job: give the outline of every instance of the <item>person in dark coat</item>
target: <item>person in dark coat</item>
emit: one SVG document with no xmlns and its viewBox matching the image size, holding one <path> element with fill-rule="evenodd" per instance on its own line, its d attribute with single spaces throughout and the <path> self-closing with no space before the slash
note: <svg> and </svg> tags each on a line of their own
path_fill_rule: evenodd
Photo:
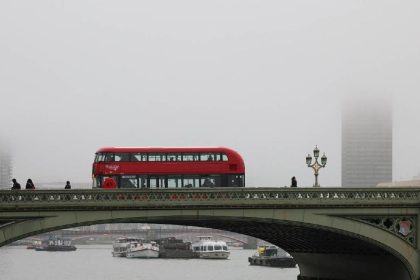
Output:
<svg viewBox="0 0 420 280">
<path fill-rule="evenodd" d="M 21 189 L 21 185 L 18 183 L 16 179 L 12 179 L 13 185 L 11 189 L 14 190 Z"/>
<path fill-rule="evenodd" d="M 291 187 L 297 187 L 297 181 L 294 175 L 291 179 Z"/>
<path fill-rule="evenodd" d="M 28 179 L 26 185 L 25 189 L 35 189 L 34 183 L 33 183 L 31 179 Z"/>
<path fill-rule="evenodd" d="M 65 189 L 71 189 L 70 181 L 66 181 Z"/>
</svg>

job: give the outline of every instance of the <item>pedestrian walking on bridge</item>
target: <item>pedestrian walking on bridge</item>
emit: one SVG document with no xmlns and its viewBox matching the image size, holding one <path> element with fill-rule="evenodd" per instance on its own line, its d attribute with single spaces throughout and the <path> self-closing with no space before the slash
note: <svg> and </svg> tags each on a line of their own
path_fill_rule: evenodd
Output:
<svg viewBox="0 0 420 280">
<path fill-rule="evenodd" d="M 26 185 L 26 187 L 24 188 L 29 189 L 35 189 L 35 186 L 31 179 L 28 179 Z"/>
<path fill-rule="evenodd" d="M 291 179 L 291 187 L 297 187 L 297 181 L 294 175 Z"/>
<path fill-rule="evenodd" d="M 19 184 L 15 178 L 12 179 L 13 185 L 11 189 L 14 190 L 21 189 L 21 185 Z"/>
</svg>

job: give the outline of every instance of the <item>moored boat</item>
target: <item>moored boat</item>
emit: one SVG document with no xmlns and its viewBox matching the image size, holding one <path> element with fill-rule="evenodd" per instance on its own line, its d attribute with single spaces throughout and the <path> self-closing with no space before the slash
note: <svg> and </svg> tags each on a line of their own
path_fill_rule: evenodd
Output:
<svg viewBox="0 0 420 280">
<path fill-rule="evenodd" d="M 159 247 L 156 242 L 152 241 L 146 242 L 148 241 L 131 241 L 127 246 L 126 257 L 129 258 L 158 258 L 159 256 Z"/>
<path fill-rule="evenodd" d="M 287 268 L 292 268 L 296 267 L 296 263 L 292 256 L 285 251 L 280 248 L 276 246 L 270 245 L 266 245 L 264 246 L 259 246 L 256 253 L 251 257 L 248 258 L 250 265 L 256 265 Z"/>
<path fill-rule="evenodd" d="M 34 249 L 41 246 L 42 244 L 42 240 L 40 239 L 33 239 L 31 243 L 27 244 L 27 247 L 25 248 L 30 249 Z"/>
<path fill-rule="evenodd" d="M 47 240 L 42 241 L 40 245 L 35 247 L 36 252 L 37 251 L 74 251 L 78 248 L 71 244 L 71 239 L 65 238 L 54 237 Z"/>
<path fill-rule="evenodd" d="M 194 252 L 198 253 L 199 257 L 199 258 L 208 259 L 228 259 L 230 252 L 226 243 L 227 242 L 214 240 L 212 236 L 199 236 L 199 241 L 194 243 L 193 243 L 192 247 Z"/>
<path fill-rule="evenodd" d="M 137 242 L 141 240 L 139 238 L 129 237 L 119 237 L 121 238 L 117 238 L 113 243 L 113 247 L 112 256 L 117 257 L 126 257 L 127 250 L 128 246 L 131 242 Z"/>
<path fill-rule="evenodd" d="M 191 242 L 184 242 L 183 240 L 174 238 L 175 237 L 165 238 L 156 240 L 156 242 L 159 246 L 159 258 L 185 258 L 183 259 L 199 258 L 199 254 L 193 251 Z"/>
</svg>

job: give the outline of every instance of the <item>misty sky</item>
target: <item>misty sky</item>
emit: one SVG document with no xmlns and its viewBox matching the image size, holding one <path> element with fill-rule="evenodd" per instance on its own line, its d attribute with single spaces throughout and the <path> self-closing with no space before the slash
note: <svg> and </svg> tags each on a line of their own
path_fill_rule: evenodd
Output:
<svg viewBox="0 0 420 280">
<path fill-rule="evenodd" d="M 349 97 L 392 95 L 394 112 L 394 180 L 407 180 L 420 173 L 420 1 L 328 1 L 298 0 L 276 1 L 216 0 L 208 1 L 186 0 L 129 1 L 119 0 L 26 1 L 2 0 L 0 6 L 0 139 L 10 144 L 14 165 L 14 175 L 22 184 L 30 177 L 36 182 L 61 181 L 90 182 L 93 157 L 96 150 L 104 146 L 225 146 L 233 148 L 243 155 L 247 170 L 247 186 L 290 186 L 290 178 L 296 175 L 299 186 L 312 186 L 314 173 L 305 165 L 305 157 L 317 145 L 328 157 L 328 167 L 320 171 L 320 185 L 338 187 L 341 183 L 341 107 Z"/>
</svg>

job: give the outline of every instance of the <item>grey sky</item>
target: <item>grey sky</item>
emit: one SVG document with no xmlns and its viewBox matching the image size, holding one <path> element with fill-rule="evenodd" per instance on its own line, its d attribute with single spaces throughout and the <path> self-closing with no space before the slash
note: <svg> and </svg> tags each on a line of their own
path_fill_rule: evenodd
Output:
<svg viewBox="0 0 420 280">
<path fill-rule="evenodd" d="M 420 128 L 420 1 L 236 1 L 230 0 L 216 1 L 87 1 L 0 1 L 0 136 L 12 146 L 14 161 L 14 176 L 21 181 L 31 178 L 35 181 L 70 181 L 89 182 L 94 151 L 103 146 L 227 146 L 235 149 L 243 155 L 247 166 L 247 186 L 289 186 L 291 176 L 296 176 L 300 185 L 310 186 L 313 182 L 312 172 L 305 164 L 305 157 L 316 145 L 329 157 L 328 168 L 321 170 L 320 183 L 328 186 L 341 185 L 341 107 L 343 96 L 392 94 L 394 111 L 394 179 L 408 179 L 420 173 L 419 148 Z"/>
</svg>

